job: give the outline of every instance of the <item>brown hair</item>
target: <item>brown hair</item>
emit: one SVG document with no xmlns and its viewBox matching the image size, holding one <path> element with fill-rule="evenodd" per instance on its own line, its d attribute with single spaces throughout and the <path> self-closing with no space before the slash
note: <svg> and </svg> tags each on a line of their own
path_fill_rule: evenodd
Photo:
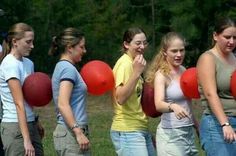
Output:
<svg viewBox="0 0 236 156">
<path fill-rule="evenodd" d="M 72 47 L 76 45 L 84 38 L 84 34 L 79 31 L 78 29 L 69 27 L 71 28 L 67 28 L 58 36 L 53 36 L 51 46 L 48 53 L 51 55 L 55 56 L 65 52 L 65 48 L 68 46 L 72 46 Z"/>
<path fill-rule="evenodd" d="M 229 17 L 223 18 L 225 17 L 221 17 L 217 19 L 215 23 L 214 31 L 216 34 L 220 34 L 226 29 L 230 27 L 236 27 L 235 22 L 236 21 L 234 21 L 230 18 Z M 214 41 L 216 40 L 212 39 L 212 45 L 214 46 L 216 42 Z"/>
<path fill-rule="evenodd" d="M 133 39 L 136 34 L 144 33 L 146 36 L 146 34 L 141 28 L 135 27 L 131 27 L 133 28 L 128 28 L 130 29 L 126 30 L 123 36 L 123 42 L 125 42 L 130 43 Z M 122 46 L 124 52 L 127 50 L 124 46 L 123 44 L 123 48 Z"/>
</svg>

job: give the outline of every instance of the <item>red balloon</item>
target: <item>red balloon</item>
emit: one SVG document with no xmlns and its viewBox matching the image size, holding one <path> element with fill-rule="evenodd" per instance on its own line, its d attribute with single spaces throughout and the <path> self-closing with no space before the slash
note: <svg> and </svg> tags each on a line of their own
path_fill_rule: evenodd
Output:
<svg viewBox="0 0 236 156">
<path fill-rule="evenodd" d="M 180 82 L 180 86 L 182 90 L 184 95 L 189 98 L 200 98 L 200 95 L 198 89 L 198 85 L 196 69 L 197 68 L 194 67 L 190 68 L 183 72 L 182 76 L 181 74 Z"/>
<path fill-rule="evenodd" d="M 231 93 L 234 98 L 236 98 L 236 72 L 235 70 L 232 74 L 230 84 Z"/>
<path fill-rule="evenodd" d="M 142 108 L 143 110 L 146 115 L 154 118 L 159 116 L 163 113 L 161 113 L 157 111 L 156 110 L 154 99 L 154 89 L 150 84 L 146 83 L 144 83 L 143 86 L 143 91 L 141 100 Z"/>
<path fill-rule="evenodd" d="M 22 88 L 25 101 L 30 105 L 33 106 L 39 107 L 47 105 L 51 100 L 52 98 L 52 88 L 51 81 L 48 75 L 44 73 L 40 72 L 36 72 L 26 77 Z"/>
<path fill-rule="evenodd" d="M 114 83 L 114 78 L 112 70 L 109 65 L 102 61 L 96 60 L 94 60 L 89 62 L 83 66 L 80 73 L 88 88 L 88 92 L 91 94 L 96 95 L 101 95 L 108 91 L 113 90 L 115 82 Z"/>
</svg>

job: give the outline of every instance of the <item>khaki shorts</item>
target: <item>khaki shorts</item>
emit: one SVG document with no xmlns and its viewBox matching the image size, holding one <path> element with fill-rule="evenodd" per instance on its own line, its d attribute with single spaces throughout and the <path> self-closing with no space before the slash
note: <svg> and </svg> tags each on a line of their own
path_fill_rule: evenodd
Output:
<svg viewBox="0 0 236 156">
<path fill-rule="evenodd" d="M 156 136 L 156 144 L 157 152 L 159 156 L 199 156 L 198 151 L 195 145 L 195 141 L 194 130 L 193 126 L 184 127 L 169 129 L 165 129 L 163 128 L 159 125 L 157 129 Z"/>
<path fill-rule="evenodd" d="M 55 131 L 53 132 L 54 146 L 58 156 L 90 156 L 90 150 L 84 151 L 80 150 L 80 147 L 76 140 L 75 136 L 71 130 L 67 127 L 65 125 L 57 124 Z M 86 126 L 81 126 L 80 128 L 84 131 L 84 135 L 85 134 L 87 138 L 88 136 L 88 127 Z"/>
<path fill-rule="evenodd" d="M 1 125 L 1 135 L 4 148 L 6 156 L 24 156 L 25 154 L 23 137 L 21 133 L 20 128 L 18 123 L 12 123 L 2 122 Z M 41 140 L 37 127 L 36 122 L 29 122 L 28 125 L 30 136 L 31 141 L 35 149 L 35 155 L 38 156 L 42 156 L 44 155 L 43 148 Z"/>
</svg>

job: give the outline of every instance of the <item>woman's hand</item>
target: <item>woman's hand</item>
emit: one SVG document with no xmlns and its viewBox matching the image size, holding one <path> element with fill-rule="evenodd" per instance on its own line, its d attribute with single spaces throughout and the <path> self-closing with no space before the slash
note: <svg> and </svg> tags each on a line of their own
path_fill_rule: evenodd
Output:
<svg viewBox="0 0 236 156">
<path fill-rule="evenodd" d="M 90 143 L 88 139 L 84 134 L 82 131 L 82 129 L 78 128 L 77 129 L 76 133 L 75 131 L 76 137 L 76 139 L 79 145 L 80 145 L 80 149 L 84 151 L 88 150 L 90 145 Z"/>
<path fill-rule="evenodd" d="M 26 156 L 35 156 L 35 150 L 30 140 L 24 140 L 25 155 Z"/>
<path fill-rule="evenodd" d="M 225 141 L 231 143 L 236 140 L 236 134 L 234 130 L 231 126 L 224 126 L 222 127 L 224 138 Z"/>
<path fill-rule="evenodd" d="M 177 104 L 173 103 L 170 105 L 170 107 L 173 111 L 174 112 L 177 119 L 181 120 L 182 118 L 186 118 L 186 117 L 190 118 L 188 113 L 184 108 Z"/>
<path fill-rule="evenodd" d="M 139 77 L 143 72 L 144 70 L 146 65 L 146 61 L 143 56 L 144 55 L 137 55 L 134 59 L 133 63 L 133 67 L 134 73 L 136 73 Z"/>
</svg>

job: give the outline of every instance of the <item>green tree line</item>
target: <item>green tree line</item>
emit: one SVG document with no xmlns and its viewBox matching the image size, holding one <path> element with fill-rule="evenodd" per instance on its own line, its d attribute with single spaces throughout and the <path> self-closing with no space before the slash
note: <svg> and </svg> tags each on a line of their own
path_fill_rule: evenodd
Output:
<svg viewBox="0 0 236 156">
<path fill-rule="evenodd" d="M 135 26 L 143 28 L 147 34 L 149 44 L 149 48 L 145 55 L 149 61 L 157 51 L 162 35 L 170 31 L 175 31 L 179 32 L 185 37 L 188 44 L 186 50 L 187 52 L 185 62 L 186 67 L 195 66 L 198 56 L 211 46 L 211 40 L 213 27 L 215 19 L 220 16 L 229 16 L 236 19 L 236 0 L 0 0 L 0 9 L 4 10 L 4 15 L 0 16 L 0 22 L 1 42 L 9 26 L 17 22 L 24 22 L 32 26 L 35 31 L 35 47 L 30 57 L 35 62 L 36 71 L 41 71 L 51 74 L 58 58 L 52 57 L 47 54 L 49 49 L 52 37 L 67 27 L 75 27 L 84 32 L 86 36 L 87 52 L 83 59 L 82 65 L 91 60 L 97 59 L 102 60 L 113 66 L 118 57 L 121 55 L 121 48 L 123 33 L 128 27 Z"/>
</svg>

